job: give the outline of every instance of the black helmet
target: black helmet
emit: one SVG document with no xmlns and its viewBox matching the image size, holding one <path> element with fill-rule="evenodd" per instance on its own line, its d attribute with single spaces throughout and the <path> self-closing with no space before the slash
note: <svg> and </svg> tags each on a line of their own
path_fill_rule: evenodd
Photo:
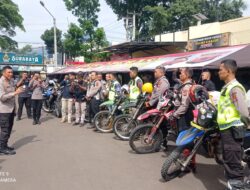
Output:
<svg viewBox="0 0 250 190">
<path fill-rule="evenodd" d="M 206 88 L 200 85 L 193 85 L 190 89 L 189 93 L 189 97 L 192 103 L 195 104 L 199 104 L 203 101 L 208 99 L 209 97 L 209 95 L 206 89 L 204 89 Z"/>
</svg>

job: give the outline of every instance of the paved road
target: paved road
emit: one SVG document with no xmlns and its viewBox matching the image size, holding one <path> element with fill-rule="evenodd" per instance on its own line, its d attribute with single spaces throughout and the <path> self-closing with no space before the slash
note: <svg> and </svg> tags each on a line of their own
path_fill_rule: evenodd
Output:
<svg viewBox="0 0 250 190">
<path fill-rule="evenodd" d="M 146 155 L 138 155 L 131 152 L 128 142 L 124 142 L 114 139 L 114 134 L 102 134 L 94 132 L 90 129 L 77 127 L 67 124 L 61 124 L 59 120 L 49 115 L 43 114 L 42 125 L 38 126 L 31 126 L 32 121 L 26 118 L 15 123 L 14 131 L 11 137 L 10 144 L 16 148 L 17 154 L 14 156 L 0 156 L 0 180 L 3 180 L 4 175 L 8 175 L 9 180 L 17 182 L 0 182 L 0 189 L 3 190 L 100 190 L 150 190 L 154 189 L 161 190 L 200 190 L 207 189 L 220 190 L 224 189 L 223 169 L 215 163 L 213 159 L 208 159 L 202 156 L 197 157 L 198 162 L 197 173 L 195 175 L 191 173 L 167 183 L 162 183 L 160 175 L 160 170 L 166 156 L 164 152 Z"/>
</svg>

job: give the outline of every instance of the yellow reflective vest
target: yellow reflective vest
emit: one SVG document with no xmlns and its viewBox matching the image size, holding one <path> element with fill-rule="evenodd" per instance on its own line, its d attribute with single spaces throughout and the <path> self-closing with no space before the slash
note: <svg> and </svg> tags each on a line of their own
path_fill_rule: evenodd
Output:
<svg viewBox="0 0 250 190">
<path fill-rule="evenodd" d="M 230 84 L 222 89 L 217 108 L 218 106 L 217 122 L 221 131 L 228 129 L 234 126 L 240 126 L 244 125 L 241 120 L 241 118 L 240 114 L 231 100 L 230 95 L 230 91 L 235 87 L 240 87 L 245 93 L 245 90 L 243 86 L 237 81 L 236 80 Z"/>
<path fill-rule="evenodd" d="M 140 94 L 140 90 L 137 85 L 138 80 L 141 80 L 140 77 L 137 76 L 135 79 L 130 81 L 129 84 L 130 93 L 129 96 L 131 100 L 136 100 L 137 98 Z"/>
<path fill-rule="evenodd" d="M 118 84 L 119 84 L 119 82 L 115 80 L 116 81 L 112 81 L 110 86 L 108 98 L 109 100 L 114 101 L 115 99 L 116 92 L 115 85 Z"/>
</svg>

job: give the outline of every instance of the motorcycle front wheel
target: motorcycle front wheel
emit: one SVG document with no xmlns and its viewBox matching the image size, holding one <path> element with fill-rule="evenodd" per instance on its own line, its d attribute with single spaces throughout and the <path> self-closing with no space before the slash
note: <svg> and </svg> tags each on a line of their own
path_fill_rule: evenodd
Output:
<svg viewBox="0 0 250 190">
<path fill-rule="evenodd" d="M 96 114 L 94 118 L 94 125 L 98 131 L 105 133 L 109 133 L 113 131 L 113 124 L 114 118 L 111 114 L 111 112 L 104 110 L 106 111 L 101 111 Z"/>
<path fill-rule="evenodd" d="M 161 174 L 162 178 L 166 181 L 170 181 L 170 180 L 175 178 L 175 177 L 179 176 L 182 171 L 181 170 L 182 167 L 180 163 L 183 161 L 185 161 L 186 157 L 182 154 L 183 150 L 181 147 L 177 147 L 167 158 L 164 163 L 161 170 Z"/>
<path fill-rule="evenodd" d="M 161 144 L 163 140 L 163 135 L 161 131 L 161 130 L 158 129 L 155 133 L 151 139 L 150 136 L 152 129 L 154 125 L 152 124 L 143 124 L 145 125 L 140 125 L 132 131 L 131 135 L 129 139 L 129 144 L 130 146 L 136 153 L 141 154 L 153 153 L 159 151 L 160 149 Z"/>
<path fill-rule="evenodd" d="M 117 116 L 114 122 L 114 131 L 115 135 L 121 139 L 121 140 L 125 140 L 128 141 L 131 133 L 133 129 L 135 129 L 138 124 L 137 123 L 137 122 L 133 120 L 131 115 L 127 114 L 122 115 L 118 116 Z"/>
<path fill-rule="evenodd" d="M 43 100 L 42 109 L 44 111 L 47 113 L 52 113 L 53 111 L 54 110 L 50 109 L 48 100 Z"/>
<path fill-rule="evenodd" d="M 56 117 L 61 118 L 62 117 L 61 104 L 59 101 L 56 101 L 55 104 L 55 108 L 54 113 Z"/>
</svg>

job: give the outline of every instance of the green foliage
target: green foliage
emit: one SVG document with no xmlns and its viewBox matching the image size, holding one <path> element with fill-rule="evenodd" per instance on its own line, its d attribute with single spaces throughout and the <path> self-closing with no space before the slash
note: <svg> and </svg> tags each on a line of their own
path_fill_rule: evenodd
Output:
<svg viewBox="0 0 250 190">
<path fill-rule="evenodd" d="M 105 32 L 103 28 L 97 28 L 95 32 L 94 33 L 94 40 L 96 47 L 97 51 L 99 51 L 101 47 L 106 47 L 108 46 L 108 42 L 106 38 Z"/>
<path fill-rule="evenodd" d="M 106 0 L 107 4 L 111 7 L 113 11 L 118 17 L 118 19 L 122 19 L 122 17 L 126 17 L 128 12 L 133 13 L 133 12 L 141 14 L 141 16 L 137 16 L 136 23 L 137 23 L 136 28 L 138 32 L 137 39 L 144 39 L 153 35 L 168 32 L 176 31 L 186 29 L 190 26 L 194 25 L 197 21 L 192 17 L 193 14 L 202 13 L 208 17 L 207 22 L 223 21 L 236 18 L 241 17 L 246 6 L 243 0 L 146 0 L 142 1 L 130 0 Z"/>
<path fill-rule="evenodd" d="M 6 51 L 11 50 L 17 48 L 17 43 L 13 40 L 10 38 L 16 35 L 15 29 L 18 28 L 24 31 L 25 31 L 23 24 L 23 18 L 19 13 L 19 9 L 17 5 L 10 0 L 1 0 L 0 3 L 0 34 L 1 32 L 0 39 L 0 48 L 1 48 Z"/>
<path fill-rule="evenodd" d="M 46 45 L 47 50 L 49 54 L 53 54 L 54 52 L 54 28 L 52 27 L 51 29 L 47 30 L 41 35 L 41 39 L 43 40 Z M 57 44 L 58 52 L 62 52 L 62 31 L 58 29 L 56 29 L 57 39 Z"/>
<path fill-rule="evenodd" d="M 66 6 L 69 11 L 72 11 L 73 15 L 74 15 L 79 18 L 79 21 L 80 23 L 86 20 L 91 21 L 94 26 L 96 27 L 98 24 L 98 19 L 97 12 L 101 11 L 100 10 L 100 5 L 99 0 L 81 0 L 83 1 L 77 0 L 64 0 Z"/>
<path fill-rule="evenodd" d="M 73 59 L 78 56 L 84 56 L 86 62 L 92 62 L 98 54 L 97 54 L 102 48 L 107 46 L 108 44 L 105 33 L 103 28 L 97 28 L 98 24 L 98 18 L 97 14 L 100 10 L 99 0 L 86 0 L 82 1 L 76 0 L 64 0 L 65 3 L 68 10 L 72 12 L 77 18 L 78 16 L 79 26 L 71 24 L 67 34 L 65 34 L 64 46 L 65 52 Z"/>
<path fill-rule="evenodd" d="M 88 47 L 84 46 L 83 45 L 82 39 L 83 37 L 83 31 L 80 27 L 75 24 L 71 23 L 69 28 L 66 34 L 64 35 L 65 39 L 63 43 L 64 49 L 67 54 L 71 57 L 74 58 L 81 55 L 84 50 L 88 49 Z"/>
<path fill-rule="evenodd" d="M 20 49 L 18 49 L 14 50 L 14 52 L 20 55 L 24 55 L 28 54 L 32 52 L 32 46 L 30 45 L 26 45 Z"/>
<path fill-rule="evenodd" d="M 146 6 L 144 10 L 150 12 L 152 18 L 149 25 L 150 34 L 153 35 L 160 34 L 164 32 L 169 24 L 170 17 L 166 9 L 162 5 L 160 6 L 154 7 Z"/>
</svg>

